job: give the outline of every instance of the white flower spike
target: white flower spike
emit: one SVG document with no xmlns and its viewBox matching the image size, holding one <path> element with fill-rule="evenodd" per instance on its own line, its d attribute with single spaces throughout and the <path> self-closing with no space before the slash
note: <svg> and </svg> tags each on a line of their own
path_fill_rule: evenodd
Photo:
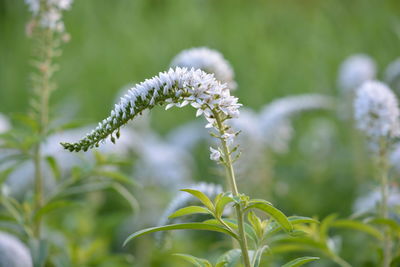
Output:
<svg viewBox="0 0 400 267">
<path fill-rule="evenodd" d="M 167 103 L 171 105 L 180 107 L 182 103 L 188 102 L 193 107 L 198 109 L 212 127 L 217 128 L 217 123 L 214 117 L 216 111 L 222 119 L 225 120 L 238 116 L 240 105 L 236 97 L 230 95 L 229 89 L 214 78 L 213 74 L 208 74 L 200 70 L 181 68 L 177 67 L 166 72 L 162 72 L 156 77 L 146 80 L 129 90 L 127 94 L 121 98 L 120 103 L 115 105 L 115 109 L 111 111 L 110 116 L 99 123 L 98 127 L 88 134 L 83 139 L 76 143 L 61 143 L 65 148 L 71 151 L 85 151 L 99 145 L 100 142 L 110 136 L 112 141 L 115 142 L 114 132 L 119 138 L 119 129 L 130 120 L 145 110 L 153 108 L 155 105 Z"/>
</svg>

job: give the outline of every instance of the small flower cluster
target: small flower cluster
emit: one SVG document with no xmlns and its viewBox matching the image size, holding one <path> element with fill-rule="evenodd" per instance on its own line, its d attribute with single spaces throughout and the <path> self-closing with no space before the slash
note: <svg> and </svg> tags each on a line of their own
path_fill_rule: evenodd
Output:
<svg viewBox="0 0 400 267">
<path fill-rule="evenodd" d="M 400 129 L 399 116 L 400 114 L 396 97 L 392 91 L 383 83 L 376 81 L 368 81 L 361 86 L 357 91 L 355 102 L 354 101 L 355 116 L 357 127 L 365 133 L 371 140 L 374 143 L 378 142 L 380 138 L 388 138 L 400 136 Z"/>
<path fill-rule="evenodd" d="M 62 19 L 62 11 L 69 10 L 72 4 L 73 0 L 47 0 L 43 1 L 37 0 L 25 0 L 25 2 L 28 6 L 34 17 L 37 17 L 40 26 L 58 32 L 64 32 L 65 28 Z"/>
<path fill-rule="evenodd" d="M 181 107 L 185 106 L 189 104 L 197 110 L 196 116 L 204 115 L 208 122 L 206 128 L 218 128 L 217 122 L 215 116 L 217 113 L 222 121 L 232 118 L 238 117 L 240 105 L 237 98 L 230 95 L 229 89 L 214 78 L 213 74 L 208 74 L 200 70 L 181 68 L 177 67 L 166 72 L 162 72 L 157 76 L 141 83 L 132 88 L 128 92 L 115 107 L 110 116 L 102 121 L 93 131 L 77 143 L 62 143 L 65 149 L 72 151 L 85 151 L 96 146 L 107 137 L 111 135 L 111 140 L 115 143 L 114 132 L 119 138 L 119 128 L 145 110 L 153 108 L 155 105 L 167 103 L 166 109 L 170 108 L 174 106 Z M 220 137 L 230 143 L 234 135 L 227 131 L 225 135 Z"/>
<path fill-rule="evenodd" d="M 229 62 L 225 59 L 221 53 L 215 50 L 204 47 L 198 47 L 184 50 L 177 55 L 172 61 L 171 66 L 176 67 L 185 67 L 190 68 L 201 69 L 208 73 L 213 73 L 216 79 L 226 84 L 230 90 L 234 90 L 238 87 L 234 79 L 234 72 L 232 67 Z"/>
<path fill-rule="evenodd" d="M 346 59 L 341 65 L 339 70 L 338 85 L 343 91 L 345 93 L 350 93 L 352 92 L 366 81 L 370 80 L 375 78 L 376 72 L 376 68 L 375 63 L 372 58 L 366 55 L 362 54 L 355 54 Z"/>
</svg>

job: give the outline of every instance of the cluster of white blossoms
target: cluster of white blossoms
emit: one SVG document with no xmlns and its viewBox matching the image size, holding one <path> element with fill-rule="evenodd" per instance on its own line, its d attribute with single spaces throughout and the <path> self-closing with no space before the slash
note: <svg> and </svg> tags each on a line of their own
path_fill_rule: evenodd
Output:
<svg viewBox="0 0 400 267">
<path fill-rule="evenodd" d="M 162 72 L 157 76 L 143 82 L 130 89 L 126 95 L 122 97 L 119 104 L 116 104 L 109 117 L 100 122 L 98 126 L 77 143 L 62 143 L 65 149 L 72 151 L 85 151 L 99 145 L 100 142 L 110 136 L 112 141 L 115 141 L 114 133 L 119 138 L 119 129 L 129 121 L 142 112 L 155 106 L 167 103 L 166 109 L 170 108 L 174 106 L 181 107 L 189 105 L 197 109 L 196 116 L 203 115 L 209 123 L 205 127 L 218 129 L 218 125 L 216 120 L 215 115 L 219 116 L 221 121 L 239 116 L 239 108 L 241 105 L 236 97 L 230 95 L 230 91 L 226 86 L 215 79 L 213 74 L 208 74 L 201 70 L 188 69 L 177 67 L 166 72 Z M 228 131 L 224 135 L 220 137 L 228 143 L 232 143 L 233 134 Z"/>
<path fill-rule="evenodd" d="M 344 93 L 348 93 L 352 92 L 363 83 L 366 81 L 374 79 L 376 74 L 376 67 L 375 63 L 372 58 L 364 54 L 355 54 L 346 59 L 341 65 L 339 71 L 338 82 L 338 86 L 342 89 Z"/>
<path fill-rule="evenodd" d="M 234 79 L 234 72 L 232 67 L 229 62 L 225 59 L 221 53 L 215 50 L 204 47 L 198 47 L 184 50 L 177 55 L 172 61 L 171 66 L 174 67 L 182 67 L 200 69 L 208 73 L 213 73 L 216 79 L 222 82 L 227 84 L 227 86 L 230 90 L 234 90 L 238 87 Z"/>
<path fill-rule="evenodd" d="M 394 93 L 384 84 L 378 81 L 367 81 L 358 89 L 354 104 L 355 116 L 357 127 L 369 137 L 374 144 L 381 138 L 390 138 L 399 136 L 400 130 L 398 101 Z"/>
<path fill-rule="evenodd" d="M 25 0 L 25 3 L 29 6 L 29 10 L 32 12 L 33 16 L 37 18 L 41 27 L 50 29 L 54 31 L 60 32 L 64 32 L 65 28 L 62 19 L 62 12 L 70 9 L 72 4 L 73 0 L 48 0 L 44 1 L 38 0 Z"/>
</svg>

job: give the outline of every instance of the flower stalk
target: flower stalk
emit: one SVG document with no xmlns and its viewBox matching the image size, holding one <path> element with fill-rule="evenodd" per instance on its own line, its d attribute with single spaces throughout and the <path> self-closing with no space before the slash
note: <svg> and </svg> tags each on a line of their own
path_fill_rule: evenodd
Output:
<svg viewBox="0 0 400 267">
<path fill-rule="evenodd" d="M 53 57 L 54 59 L 53 50 L 54 46 L 53 39 L 53 32 L 49 29 L 38 29 L 38 34 L 37 38 L 42 38 L 42 50 L 37 67 L 38 69 L 37 77 L 38 83 L 35 89 L 39 100 L 37 113 L 38 126 L 38 130 L 37 132 L 39 139 L 34 148 L 33 158 L 35 169 L 34 189 L 35 193 L 35 209 L 36 211 L 40 210 L 43 204 L 43 188 L 42 159 L 41 142 L 45 137 L 47 132 L 49 113 L 49 100 L 51 92 L 51 80 L 53 72 Z M 35 223 L 34 228 L 34 236 L 40 240 L 41 222 L 39 218 Z"/>
<path fill-rule="evenodd" d="M 378 164 L 380 184 L 381 196 L 381 201 L 379 213 L 382 218 L 387 219 L 389 218 L 388 203 L 389 192 L 388 187 L 389 186 L 388 181 L 388 173 L 389 167 L 387 153 L 387 142 L 384 140 L 382 140 L 380 146 Z M 383 267 L 389 267 L 391 260 L 391 253 L 392 245 L 391 236 L 388 228 L 386 226 L 383 230 Z"/>
<path fill-rule="evenodd" d="M 224 163 L 226 171 L 227 180 L 229 181 L 229 185 L 231 189 L 234 196 L 239 196 L 239 192 L 237 187 L 231 154 L 229 147 L 226 140 L 224 138 L 220 138 L 221 142 Z M 245 267 L 251 267 L 249 254 L 248 253 L 248 247 L 246 235 L 244 229 L 244 221 L 243 210 L 241 205 L 236 205 L 235 207 L 237 220 L 238 224 L 239 238 L 239 243 L 242 253 L 243 260 Z M 226 127 L 223 123 L 220 116 L 218 112 L 214 110 L 213 113 L 217 123 L 217 126 L 221 136 L 224 136 Z"/>
</svg>

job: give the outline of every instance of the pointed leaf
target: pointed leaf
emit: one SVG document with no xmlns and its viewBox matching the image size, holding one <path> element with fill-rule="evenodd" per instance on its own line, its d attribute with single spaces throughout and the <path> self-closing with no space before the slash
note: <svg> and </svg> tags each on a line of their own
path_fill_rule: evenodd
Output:
<svg viewBox="0 0 400 267">
<path fill-rule="evenodd" d="M 291 261 L 283 265 L 282 267 L 298 267 L 303 265 L 309 262 L 311 262 L 319 259 L 319 257 L 302 257 Z"/>
<path fill-rule="evenodd" d="M 247 223 L 246 222 L 244 226 L 246 234 L 254 241 L 256 242 L 258 241 L 257 236 L 253 228 Z M 234 219 L 222 219 L 227 225 L 233 229 L 237 230 L 238 228 L 237 221 Z M 222 226 L 222 225 L 218 220 L 214 219 L 210 219 L 202 222 L 205 223 L 214 225 L 218 225 Z"/>
<path fill-rule="evenodd" d="M 206 208 L 199 206 L 187 206 L 189 207 L 185 207 L 176 211 L 167 218 L 171 219 L 176 218 L 182 216 L 188 215 L 201 213 L 202 214 L 211 214 L 211 212 Z"/>
<path fill-rule="evenodd" d="M 252 262 L 252 266 L 255 267 L 259 267 L 261 262 L 261 258 L 266 249 L 268 249 L 268 246 L 264 246 L 256 250 L 254 254 L 253 255 Z"/>
<path fill-rule="evenodd" d="M 101 170 L 103 171 L 96 171 L 95 174 L 109 178 L 117 182 L 123 183 L 125 184 L 136 185 L 136 184 L 132 179 L 132 178 L 120 172 L 112 171 L 107 171 Z"/>
<path fill-rule="evenodd" d="M 392 229 L 394 231 L 398 233 L 400 233 L 400 224 L 395 220 L 387 218 L 374 218 L 367 221 L 367 223 L 370 223 L 380 225 L 385 225 Z"/>
<path fill-rule="evenodd" d="M 60 180 L 61 178 L 61 172 L 58 164 L 55 158 L 51 156 L 47 156 L 46 159 L 46 160 L 48 164 L 49 165 L 54 177 L 56 180 Z"/>
<path fill-rule="evenodd" d="M 113 183 L 112 188 L 119 194 L 128 202 L 131 207 L 133 212 L 135 212 L 139 211 L 139 204 L 137 200 L 131 192 L 126 188 L 120 184 L 118 183 Z"/>
<path fill-rule="evenodd" d="M 371 235 L 372 236 L 380 240 L 384 239 L 383 238 L 382 234 L 379 230 L 374 227 L 358 221 L 350 220 L 337 220 L 332 223 L 332 227 L 343 228 L 351 229 L 361 231 Z"/>
<path fill-rule="evenodd" d="M 183 189 L 180 191 L 183 191 L 191 194 L 200 200 L 209 210 L 214 211 L 214 206 L 210 199 L 203 193 L 197 190 L 191 189 Z"/>
<path fill-rule="evenodd" d="M 194 265 L 198 267 L 212 267 L 211 263 L 208 260 L 195 257 L 190 255 L 184 254 L 180 254 L 176 253 L 178 254 L 174 254 L 172 255 L 177 256 L 186 261 L 193 264 Z"/>
<path fill-rule="evenodd" d="M 217 196 L 220 196 L 216 198 L 215 203 L 215 214 L 219 219 L 222 215 L 226 205 L 231 202 L 233 202 L 233 198 L 225 193 L 224 193 Z"/>
<path fill-rule="evenodd" d="M 235 267 L 238 263 L 240 261 L 241 255 L 241 250 L 239 249 L 232 249 L 225 253 L 221 256 L 218 259 L 216 267 Z"/>
<path fill-rule="evenodd" d="M 254 208 L 261 210 L 268 214 L 277 222 L 283 227 L 283 229 L 289 232 L 293 231 L 293 226 L 286 216 L 281 211 L 269 204 L 263 203 L 264 202 L 260 202 L 258 203 L 250 204 L 246 209 L 246 210 Z"/>
<path fill-rule="evenodd" d="M 316 220 L 308 217 L 296 216 L 292 216 L 288 217 L 288 219 L 291 223 L 293 225 L 307 223 L 320 223 Z M 277 223 L 274 222 L 270 224 L 270 227 L 266 233 L 266 235 L 270 235 L 275 233 L 282 229 L 283 229 L 281 225 Z"/>
<path fill-rule="evenodd" d="M 73 203 L 69 201 L 54 201 L 46 204 L 40 209 L 36 212 L 33 219 L 36 221 L 40 220 L 43 216 L 53 211 L 64 207 L 70 205 L 74 204 Z"/>
<path fill-rule="evenodd" d="M 137 237 L 147 234 L 155 232 L 163 231 L 176 230 L 184 230 L 188 229 L 197 230 L 202 230 L 213 231 L 227 234 L 235 238 L 237 238 L 235 234 L 227 230 L 223 227 L 216 225 L 209 224 L 205 223 L 184 223 L 180 224 L 176 224 L 149 228 L 138 231 L 132 234 L 124 241 L 123 246 L 125 246 L 128 242 Z"/>
</svg>

